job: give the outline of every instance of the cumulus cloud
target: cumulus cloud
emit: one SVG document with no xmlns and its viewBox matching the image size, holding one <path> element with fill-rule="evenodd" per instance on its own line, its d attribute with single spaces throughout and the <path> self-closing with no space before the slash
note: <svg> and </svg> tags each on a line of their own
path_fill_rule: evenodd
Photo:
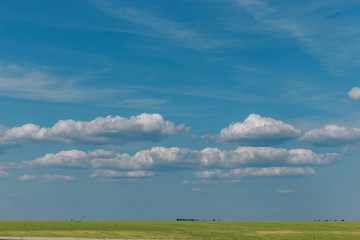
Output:
<svg viewBox="0 0 360 240">
<path fill-rule="evenodd" d="M 154 147 L 149 150 L 143 150 L 131 155 L 127 153 L 119 153 L 102 149 L 86 152 L 78 150 L 74 150 L 62 151 L 54 154 L 50 153 L 36 159 L 27 161 L 23 161 L 19 163 L 4 163 L 0 166 L 4 168 L 39 168 L 48 167 L 53 168 L 57 167 L 68 168 L 96 168 L 119 169 L 147 169 L 155 167 L 160 168 L 181 167 L 185 168 L 200 164 L 197 163 L 200 159 L 198 155 L 201 152 L 183 148 L 171 147 L 173 148 L 158 147 Z"/>
<path fill-rule="evenodd" d="M 317 154 L 310 150 L 306 149 L 292 149 L 288 151 L 289 155 L 288 161 L 287 162 L 288 164 L 299 165 L 327 165 L 339 160 L 340 159 L 340 155 L 335 153 Z"/>
<path fill-rule="evenodd" d="M 8 129 L 6 126 L 2 125 L 0 125 L 0 154 L 3 154 L 7 152 L 9 148 L 17 146 L 19 146 L 19 144 L 15 141 L 10 141 L 4 138 L 3 137 Z"/>
<path fill-rule="evenodd" d="M 238 147 L 237 149 L 224 151 L 217 148 L 206 148 L 202 150 L 191 150 L 187 148 L 182 148 L 174 147 L 170 148 L 160 147 L 154 147 L 148 150 L 143 150 L 131 155 L 127 153 L 119 153 L 102 149 L 87 152 L 76 150 L 62 151 L 54 154 L 50 153 L 42 157 L 32 160 L 15 163 L 2 164 L 2 168 L 53 168 L 57 167 L 68 168 L 86 168 L 105 169 L 128 170 L 150 170 L 165 171 L 171 169 L 179 169 L 200 168 L 204 167 L 211 168 L 235 168 L 243 166 L 273 166 L 296 165 L 327 165 L 339 160 L 339 155 L 334 153 L 322 154 L 317 154 L 310 150 L 304 149 L 290 149 L 266 147 Z"/>
<path fill-rule="evenodd" d="M 140 169 L 157 167 L 158 168 L 181 167 L 185 168 L 190 167 L 197 164 L 198 156 L 197 157 L 198 151 L 194 151 L 186 148 L 171 147 L 173 148 L 158 147 L 154 147 L 149 150 L 143 150 L 136 153 L 132 156 L 126 153 L 122 154 L 118 153 L 113 153 L 113 155 L 98 155 L 99 150 L 89 153 L 92 157 L 92 166 L 96 168 L 104 168 L 131 169 Z"/>
<path fill-rule="evenodd" d="M 243 122 L 239 122 L 230 124 L 228 128 L 222 129 L 219 136 L 218 135 L 219 140 L 224 142 L 242 144 L 259 146 L 260 145 L 264 146 L 265 145 L 269 146 L 274 145 L 280 144 L 287 140 L 297 137 L 301 135 L 301 131 L 297 129 L 293 126 L 285 123 L 281 121 L 270 118 L 263 117 L 259 115 L 255 114 L 251 114 Z"/>
<path fill-rule="evenodd" d="M 356 100 L 360 100 L 360 88 L 358 87 L 353 87 L 348 93 L 348 95 L 351 99 Z"/>
<path fill-rule="evenodd" d="M 49 128 L 38 126 L 30 123 L 19 127 L 15 127 L 8 129 L 2 125 L 0 128 L 0 144 L 3 146 L 12 146 L 23 142 L 42 143 L 47 143 L 51 142 L 56 143 L 81 144 L 122 144 L 129 141 L 142 141 L 146 140 L 155 142 L 160 141 L 167 136 L 175 134 L 185 130 L 185 125 L 180 125 L 176 126 L 173 122 L 165 120 L 160 114 L 148 114 L 144 113 L 137 116 L 133 116 L 129 118 L 125 118 L 118 116 L 113 117 L 111 116 L 97 118 L 91 121 L 60 120 L 53 126 Z"/>
<path fill-rule="evenodd" d="M 283 148 L 261 147 L 239 147 L 235 150 L 223 151 L 216 148 L 207 148 L 201 151 L 201 161 L 203 166 L 209 166 L 231 168 L 245 165 L 252 166 L 282 165 L 325 165 L 330 164 L 339 159 L 339 155 L 334 153 L 328 154 L 318 154 L 306 149 L 295 149 L 287 150 Z"/>
<path fill-rule="evenodd" d="M 269 167 L 263 168 L 250 167 L 244 168 L 233 169 L 229 171 L 224 171 L 219 169 L 209 170 L 198 172 L 194 175 L 199 178 L 211 179 L 222 178 L 231 178 L 254 177 L 275 177 L 298 176 L 306 176 L 315 174 L 314 169 L 308 167 L 304 168 L 300 167 Z"/>
<path fill-rule="evenodd" d="M 316 146 L 332 146 L 349 144 L 356 143 L 360 141 L 360 128 L 347 128 L 335 125 L 328 125 L 321 129 L 315 129 L 307 132 L 299 138 L 299 140 L 310 144 Z"/>
<path fill-rule="evenodd" d="M 68 151 L 62 151 L 58 153 L 55 154 L 49 153 L 42 157 L 34 159 L 34 160 L 27 161 L 23 161 L 18 164 L 17 164 L 20 168 L 53 167 L 51 168 L 58 167 L 82 168 L 92 167 L 91 166 L 91 164 L 89 160 L 88 153 L 82 151 L 76 150 L 70 150 Z"/>
<path fill-rule="evenodd" d="M 31 181 L 48 182 L 56 182 L 73 181 L 74 179 L 74 178 L 69 176 L 57 175 L 24 175 L 18 178 L 21 181 Z"/>
<path fill-rule="evenodd" d="M 131 155 L 127 153 L 122 153 L 101 149 L 86 152 L 78 150 L 61 151 L 57 153 L 49 153 L 41 157 L 31 160 L 19 162 L 1 163 L 0 169 L 19 168 L 25 169 L 32 168 L 72 168 L 95 169 L 91 176 L 103 180 L 129 180 L 144 179 L 152 177 L 161 172 L 167 172 L 175 170 L 192 170 L 190 169 L 206 170 L 199 173 L 195 176 L 202 178 L 201 181 L 196 180 L 184 181 L 183 184 L 197 184 L 212 183 L 212 178 L 219 178 L 221 182 L 228 183 L 238 182 L 237 178 L 245 177 L 268 176 L 300 176 L 311 175 L 315 173 L 313 169 L 307 166 L 330 165 L 341 158 L 337 153 L 317 154 L 310 150 L 306 149 L 290 149 L 266 147 L 239 147 L 234 150 L 221 150 L 217 148 L 206 148 L 202 150 L 193 150 L 186 148 L 170 147 L 172 148 L 160 147 L 154 147 L 148 150 L 142 150 Z M 23 175 L 20 180 L 26 180 L 51 181 L 50 177 L 30 175 Z"/>
</svg>

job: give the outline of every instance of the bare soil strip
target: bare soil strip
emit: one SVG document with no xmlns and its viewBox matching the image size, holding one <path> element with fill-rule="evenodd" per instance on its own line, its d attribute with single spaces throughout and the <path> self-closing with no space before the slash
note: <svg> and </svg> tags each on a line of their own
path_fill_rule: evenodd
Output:
<svg viewBox="0 0 360 240">
<path fill-rule="evenodd" d="M 101 238 L 71 238 L 53 237 L 12 237 L 0 236 L 0 240 L 131 240 L 129 239 L 119 239 Z M 155 239 L 130 239 L 133 240 L 157 240 Z M 157 239 L 160 240 L 175 240 L 173 239 Z"/>
</svg>

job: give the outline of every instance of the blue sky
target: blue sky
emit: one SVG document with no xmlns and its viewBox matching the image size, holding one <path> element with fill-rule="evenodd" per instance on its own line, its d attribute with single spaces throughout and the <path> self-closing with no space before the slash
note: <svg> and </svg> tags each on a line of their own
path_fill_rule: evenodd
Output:
<svg viewBox="0 0 360 240">
<path fill-rule="evenodd" d="M 243 0 L 177 1 L 173 0 L 91 1 L 5 1 L 0 2 L 0 159 L 0 211 L 2 219 L 91 219 L 172 220 L 178 218 L 237 220 L 291 220 L 336 219 L 359 220 L 360 140 L 360 58 L 359 3 L 355 1 L 253 1 Z"/>
</svg>

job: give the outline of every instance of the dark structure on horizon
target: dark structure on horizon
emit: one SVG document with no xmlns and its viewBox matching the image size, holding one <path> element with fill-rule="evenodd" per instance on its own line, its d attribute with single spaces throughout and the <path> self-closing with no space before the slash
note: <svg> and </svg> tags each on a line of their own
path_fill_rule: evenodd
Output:
<svg viewBox="0 0 360 240">
<path fill-rule="evenodd" d="M 176 219 L 176 221 L 198 221 L 198 219 L 187 219 L 180 218 Z"/>
</svg>

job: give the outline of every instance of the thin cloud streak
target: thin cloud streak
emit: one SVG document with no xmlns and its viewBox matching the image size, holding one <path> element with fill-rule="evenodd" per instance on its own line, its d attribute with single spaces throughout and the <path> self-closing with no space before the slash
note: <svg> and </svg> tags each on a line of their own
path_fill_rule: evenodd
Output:
<svg viewBox="0 0 360 240">
<path fill-rule="evenodd" d="M 212 99 L 229 100 L 227 101 L 241 102 L 250 100 L 256 102 L 274 102 L 278 100 L 272 98 L 268 98 L 260 95 L 252 94 L 247 94 L 236 91 L 234 91 L 227 89 L 223 89 L 219 88 L 215 89 L 208 88 L 199 88 L 187 86 L 178 86 L 170 88 L 162 87 L 142 86 L 135 85 L 131 86 L 126 86 L 127 88 L 135 90 L 138 89 L 147 92 L 153 92 L 170 94 L 188 96 L 198 97 Z"/>
<path fill-rule="evenodd" d="M 11 64 L 0 62 L 0 95 L 9 97 L 34 100 L 42 101 L 65 102 L 84 102 L 91 103 L 95 94 L 97 97 L 97 101 L 104 101 L 106 97 L 118 95 L 120 93 L 129 93 L 130 90 L 98 89 L 76 87 L 74 77 L 61 77 L 48 73 L 45 69 L 22 66 L 15 64 Z"/>
<path fill-rule="evenodd" d="M 335 9 L 345 9 L 349 6 L 349 2 L 345 3 L 334 2 L 326 3 L 319 1 L 293 6 L 291 2 L 284 6 L 270 5 L 265 1 L 260 0 L 256 1 L 237 0 L 232 1 L 243 10 L 253 15 L 258 22 L 267 26 L 274 34 L 278 34 L 278 32 L 285 33 L 292 38 L 305 47 L 309 53 L 316 57 L 326 68 L 328 72 L 334 75 L 345 75 L 350 68 L 355 68 L 359 63 L 358 58 L 360 54 L 356 47 L 360 36 L 358 29 L 354 31 L 356 27 L 350 17 L 336 15 Z M 350 1 L 351 4 L 358 4 L 354 1 Z M 346 27 L 343 26 L 346 22 Z"/>
<path fill-rule="evenodd" d="M 199 172 L 195 173 L 195 177 L 207 179 L 217 179 L 232 178 L 255 177 L 278 177 L 301 176 L 305 176 L 314 175 L 315 173 L 314 169 L 307 167 L 308 168 L 292 167 L 273 167 L 259 168 L 250 167 L 244 168 L 233 169 L 229 171 L 225 171 L 218 169 Z"/>
<path fill-rule="evenodd" d="M 30 181 L 49 182 L 66 182 L 73 181 L 76 179 L 72 177 L 71 176 L 55 175 L 48 175 L 50 174 L 42 175 L 27 175 L 27 174 L 19 177 L 19 180 L 22 181 Z"/>
<path fill-rule="evenodd" d="M 226 46 L 230 46 L 229 41 L 221 39 L 221 40 L 209 37 L 195 30 L 183 26 L 183 24 L 162 18 L 147 10 L 138 9 L 133 7 L 126 7 L 112 4 L 108 1 L 97 1 L 95 6 L 99 8 L 99 10 L 106 12 L 112 16 L 132 22 L 148 29 L 146 34 L 149 36 L 167 39 L 174 41 L 177 46 L 199 50 L 204 50 L 214 48 L 222 48 Z M 144 28 L 138 34 L 144 35 Z"/>
</svg>

